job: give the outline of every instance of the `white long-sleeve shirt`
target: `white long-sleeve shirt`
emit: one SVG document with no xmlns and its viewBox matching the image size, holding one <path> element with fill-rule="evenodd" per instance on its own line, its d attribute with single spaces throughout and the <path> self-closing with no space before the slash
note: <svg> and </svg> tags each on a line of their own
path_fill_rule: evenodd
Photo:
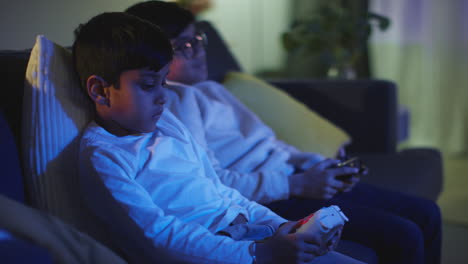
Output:
<svg viewBox="0 0 468 264">
<path fill-rule="evenodd" d="M 216 174 L 204 150 L 195 142 L 187 129 L 166 109 L 157 125 L 158 129 L 154 132 L 120 137 L 113 135 L 94 123 L 90 124 L 82 136 L 80 159 L 80 173 L 81 187 L 88 205 L 109 230 L 122 230 L 126 226 L 119 226 L 118 218 L 112 209 L 107 210 L 108 202 L 101 203 L 99 184 L 103 184 L 115 201 L 133 221 L 154 246 L 167 249 L 179 258 L 197 263 L 249 263 L 253 260 L 248 250 L 251 241 L 235 241 L 226 237 L 213 235 L 218 231 L 228 226 L 239 214 L 243 214 L 250 223 L 271 225 L 275 228 L 287 221 L 264 207 L 243 197 L 239 192 L 222 184 Z M 119 242 L 119 247 L 125 249 L 132 248 L 131 239 L 123 239 Z M 132 252 L 126 252 L 132 257 Z"/>
<path fill-rule="evenodd" d="M 223 86 L 217 82 L 207 81 L 190 86 L 169 82 L 166 107 L 189 129 L 197 142 L 204 147 L 219 177 L 224 184 L 238 190 L 247 198 L 262 203 L 266 203 L 289 198 L 289 185 L 288 178 L 294 171 L 293 165 L 301 165 L 288 163 L 290 156 L 301 152 L 295 148 L 276 139 L 275 133 Z M 308 153 L 308 159 L 316 157 L 316 162 L 324 158 L 318 154 Z"/>
</svg>

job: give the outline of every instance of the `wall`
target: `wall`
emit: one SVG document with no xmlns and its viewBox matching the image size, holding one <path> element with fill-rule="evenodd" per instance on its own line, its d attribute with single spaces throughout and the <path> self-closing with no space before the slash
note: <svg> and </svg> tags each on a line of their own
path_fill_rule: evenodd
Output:
<svg viewBox="0 0 468 264">
<path fill-rule="evenodd" d="M 280 42 L 280 34 L 286 30 L 289 25 L 292 1 L 288 0 L 213 0 L 214 5 L 212 9 L 205 13 L 202 18 L 212 21 L 221 33 L 246 71 L 252 73 L 268 69 L 276 69 L 282 66 L 285 54 Z M 106 11 L 120 11 L 141 0 L 82 0 L 78 1 L 66 0 L 1 0 L 0 19 L 0 30 L 1 34 L 0 49 L 9 49 L 14 50 L 32 48 L 36 35 L 43 34 L 60 45 L 69 46 L 73 43 L 73 31 L 81 23 L 85 22 L 94 15 Z"/>
<path fill-rule="evenodd" d="M 283 66 L 283 62 L 285 58 L 285 52 L 281 45 L 280 39 L 281 33 L 287 29 L 291 21 L 292 5 L 293 1 L 287 0 L 213 0 L 214 7 L 201 16 L 201 19 L 205 19 L 210 21 L 214 24 L 228 44 L 238 60 L 246 72 L 253 73 L 266 70 L 275 70 Z"/>
<path fill-rule="evenodd" d="M 85 22 L 90 18 L 95 15 L 105 11 L 122 11 L 129 6 L 140 1 L 138 0 L 66 0 L 1 0 L 0 17 L 0 30 L 1 36 L 0 45 L 0 49 L 9 49 L 13 50 L 31 48 L 34 43 L 36 35 L 42 34 L 61 45 L 70 46 L 73 41 L 73 31 L 79 24 Z"/>
</svg>

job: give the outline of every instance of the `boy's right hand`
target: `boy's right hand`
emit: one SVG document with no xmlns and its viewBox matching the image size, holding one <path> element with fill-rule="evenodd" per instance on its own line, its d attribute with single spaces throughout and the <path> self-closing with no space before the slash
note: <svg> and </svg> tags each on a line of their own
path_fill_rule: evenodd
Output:
<svg viewBox="0 0 468 264">
<path fill-rule="evenodd" d="M 290 189 L 291 195 L 315 199 L 323 199 L 327 200 L 332 198 L 340 191 L 344 189 L 348 186 L 345 182 L 336 179 L 337 176 L 342 175 L 357 173 L 359 169 L 347 167 L 329 169 L 332 165 L 336 164 L 340 161 L 333 159 L 325 159 L 325 160 L 318 162 L 305 172 L 291 175 L 289 179 Z"/>
<path fill-rule="evenodd" d="M 293 233 L 297 228 L 298 222 L 288 222 L 279 228 L 275 235 L 263 242 L 257 242 L 256 247 L 256 255 L 257 263 L 261 264 L 270 263 L 310 263 L 315 257 L 323 255 L 327 253 L 326 249 L 321 244 L 321 237 L 317 234 Z"/>
</svg>

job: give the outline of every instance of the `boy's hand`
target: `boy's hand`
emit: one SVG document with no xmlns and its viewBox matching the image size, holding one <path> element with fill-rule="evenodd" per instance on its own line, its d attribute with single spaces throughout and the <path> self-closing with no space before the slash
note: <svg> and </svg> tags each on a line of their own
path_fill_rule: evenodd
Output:
<svg viewBox="0 0 468 264">
<path fill-rule="evenodd" d="M 291 175 L 289 179 L 290 189 L 290 195 L 316 199 L 323 199 L 328 200 L 335 196 L 339 191 L 346 190 L 350 190 L 355 186 L 352 184 L 348 184 L 335 178 L 340 175 L 354 174 L 358 172 L 357 168 L 344 167 L 338 168 L 328 168 L 331 166 L 338 163 L 340 161 L 333 159 L 326 159 L 317 163 L 305 172 Z"/>
<path fill-rule="evenodd" d="M 257 263 L 261 264 L 268 263 L 310 263 L 315 257 L 323 255 L 327 253 L 326 246 L 321 245 L 321 238 L 319 234 L 291 233 L 297 229 L 298 222 L 287 222 L 278 229 L 274 236 L 260 243 L 256 243 L 256 253 Z"/>
<path fill-rule="evenodd" d="M 336 230 L 332 232 L 335 232 L 332 237 L 328 240 L 326 247 L 327 252 L 335 250 L 341 238 L 342 230 L 343 230 L 343 226 L 338 226 Z"/>
<path fill-rule="evenodd" d="M 285 235 L 293 233 L 300 227 L 300 225 L 299 221 L 288 221 L 280 226 L 276 232 L 275 234 Z"/>
<path fill-rule="evenodd" d="M 292 154 L 291 153 L 290 159 L 289 157 L 288 163 L 302 170 L 307 170 L 311 168 L 314 164 L 321 161 L 325 159 L 326 158 L 317 153 L 305 152 L 300 152 Z"/>
</svg>

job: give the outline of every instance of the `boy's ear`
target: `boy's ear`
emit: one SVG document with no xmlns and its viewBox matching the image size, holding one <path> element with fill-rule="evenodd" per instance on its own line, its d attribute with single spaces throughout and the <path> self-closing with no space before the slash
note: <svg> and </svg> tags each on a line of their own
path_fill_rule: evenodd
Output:
<svg viewBox="0 0 468 264">
<path fill-rule="evenodd" d="M 91 99 L 96 103 L 102 105 L 109 105 L 109 93 L 107 88 L 109 87 L 108 83 L 101 77 L 97 75 L 91 75 L 87 80 L 87 92 Z"/>
</svg>

